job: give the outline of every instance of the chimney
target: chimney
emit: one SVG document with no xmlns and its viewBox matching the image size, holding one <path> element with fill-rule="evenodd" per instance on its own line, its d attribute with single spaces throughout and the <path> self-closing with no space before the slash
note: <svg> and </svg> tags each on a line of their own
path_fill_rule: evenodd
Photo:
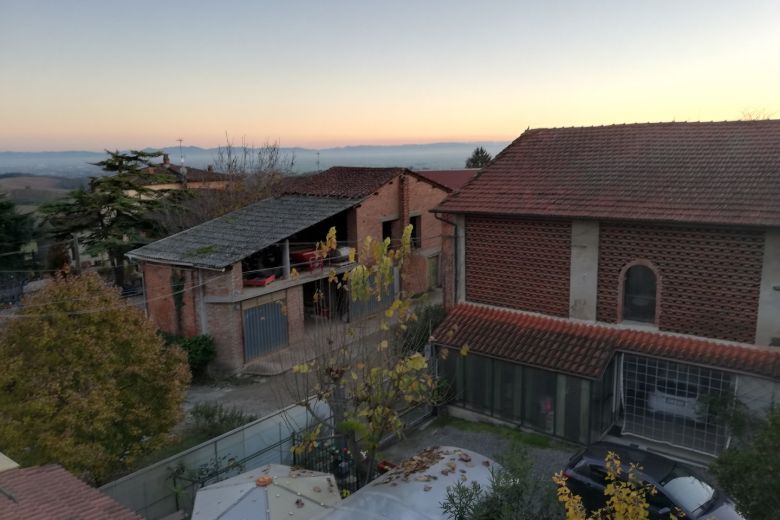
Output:
<svg viewBox="0 0 780 520">
<path fill-rule="evenodd" d="M 165 153 L 164 155 L 163 153 L 163 165 L 165 166 L 169 166 L 170 164 L 170 159 L 169 154 Z"/>
</svg>

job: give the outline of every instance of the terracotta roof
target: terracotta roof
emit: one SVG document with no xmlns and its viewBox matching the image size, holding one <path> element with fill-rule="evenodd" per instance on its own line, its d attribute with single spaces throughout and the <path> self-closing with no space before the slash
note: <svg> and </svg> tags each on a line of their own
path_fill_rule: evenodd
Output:
<svg viewBox="0 0 780 520">
<path fill-rule="evenodd" d="M 108 496 L 89 486 L 58 465 L 13 469 L 0 472 L 0 520 L 22 519 L 33 520 L 77 519 L 82 520 L 137 520 L 143 518 L 132 512 Z"/>
<path fill-rule="evenodd" d="M 287 177 L 283 181 L 280 193 L 287 194 L 356 199 L 363 199 L 371 195 L 384 185 L 399 175 L 404 174 L 418 178 L 445 191 L 450 191 L 447 187 L 418 173 L 405 168 L 396 167 L 384 168 L 340 166 L 334 166 L 320 173 Z"/>
<path fill-rule="evenodd" d="M 474 168 L 470 169 L 444 170 L 424 170 L 416 171 L 416 173 L 424 177 L 445 187 L 450 191 L 454 191 L 461 188 L 476 175 L 479 169 Z"/>
<path fill-rule="evenodd" d="M 287 194 L 291 194 L 355 199 L 368 197 L 386 183 L 408 170 L 396 167 L 390 168 L 348 167 L 335 166 L 317 174 L 289 177 L 284 180 L 283 191 Z"/>
<path fill-rule="evenodd" d="M 628 352 L 670 359 L 780 379 L 780 353 L 768 351 L 734 343 L 716 342 L 676 334 L 648 331 L 631 330 L 618 327 L 593 324 L 491 307 L 468 304 L 462 304 L 454 307 L 434 333 L 436 343 L 456 348 L 468 345 L 471 352 L 508 360 L 527 365 L 588 378 L 597 378 L 601 376 L 615 352 Z"/>
<path fill-rule="evenodd" d="M 769 226 L 780 226 L 780 120 L 701 123 L 652 123 L 580 128 L 532 129 L 525 132 L 504 150 L 466 186 L 446 199 L 438 210 L 444 211 L 541 216 Z"/>
</svg>

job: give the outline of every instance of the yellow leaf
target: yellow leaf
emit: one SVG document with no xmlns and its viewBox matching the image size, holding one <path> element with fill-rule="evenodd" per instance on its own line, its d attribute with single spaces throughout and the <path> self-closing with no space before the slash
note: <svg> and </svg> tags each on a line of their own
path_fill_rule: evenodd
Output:
<svg viewBox="0 0 780 520">
<path fill-rule="evenodd" d="M 466 356 L 467 356 L 470 350 L 470 347 L 466 344 L 465 344 L 461 347 L 460 351 L 460 355 L 465 357 Z"/>
</svg>

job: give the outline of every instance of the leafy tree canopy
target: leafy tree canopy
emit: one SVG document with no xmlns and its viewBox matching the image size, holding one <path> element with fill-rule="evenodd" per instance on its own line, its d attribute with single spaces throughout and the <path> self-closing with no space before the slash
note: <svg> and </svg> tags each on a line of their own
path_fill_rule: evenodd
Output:
<svg viewBox="0 0 780 520">
<path fill-rule="evenodd" d="M 737 447 L 733 447 L 723 452 L 711 467 L 724 489 L 734 500 L 740 513 L 747 518 L 758 520 L 777 519 L 777 497 L 780 497 L 780 478 L 776 477 L 780 466 L 780 408 L 776 408 L 768 415 L 766 423 L 755 432 L 748 443 L 735 443 Z"/>
<path fill-rule="evenodd" d="M 7 325 L 0 338 L 0 355 L 5 367 L 0 373 L 0 445 L 5 453 L 25 466 L 55 462 L 98 484 L 137 458 L 163 444 L 181 415 L 181 406 L 190 376 L 183 351 L 175 347 L 167 347 L 140 310 L 123 303 L 117 291 L 106 286 L 99 276 L 90 274 L 56 280 L 27 298 L 24 307 Z"/>
<path fill-rule="evenodd" d="M 88 188 L 70 192 L 69 197 L 41 206 L 46 221 L 53 228 L 55 237 L 63 240 L 77 234 L 90 254 L 107 254 L 115 268 L 115 283 L 119 286 L 123 285 L 124 254 L 146 242 L 160 237 L 162 232 L 152 212 L 177 199 L 180 194 L 152 190 L 147 186 L 149 180 L 155 180 L 155 175 L 141 170 L 149 165 L 152 158 L 160 156 L 160 152 L 131 151 L 127 153 L 106 151 L 110 155 L 107 159 L 96 164 L 111 175 L 91 178 Z"/>
<path fill-rule="evenodd" d="M 466 168 L 481 168 L 488 165 L 493 158 L 483 147 L 478 147 L 474 149 L 472 154 L 466 161 Z"/>
</svg>

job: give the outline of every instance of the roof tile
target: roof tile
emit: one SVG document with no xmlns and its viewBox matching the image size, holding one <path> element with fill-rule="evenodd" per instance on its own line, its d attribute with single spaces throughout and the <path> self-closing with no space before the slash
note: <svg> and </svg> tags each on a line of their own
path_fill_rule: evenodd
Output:
<svg viewBox="0 0 780 520">
<path fill-rule="evenodd" d="M 780 226 L 780 120 L 699 123 L 650 123 L 581 128 L 534 129 L 525 132 L 497 156 L 495 160 L 464 187 L 447 198 L 438 209 L 445 212 L 481 213 L 564 217 L 769 226 Z"/>
<path fill-rule="evenodd" d="M 36 467 L 12 469 L 0 472 L 0 487 L 5 492 L 0 494 L 0 520 L 44 520 L 70 519 L 89 520 L 137 520 L 143 518 L 127 509 L 110 497 L 89 486 L 58 465 L 48 465 Z"/>
<path fill-rule="evenodd" d="M 264 199 L 225 215 L 131 251 L 128 256 L 146 260 L 216 269 L 224 268 L 248 256 L 349 208 L 359 201 L 351 199 L 336 199 L 321 197 L 293 196 Z"/>
<path fill-rule="evenodd" d="M 667 333 L 635 330 L 580 322 L 473 304 L 462 304 L 454 307 L 433 334 L 438 344 L 456 348 L 468 344 L 472 352 L 505 359 L 541 368 L 588 378 L 599 378 L 616 352 L 628 352 L 662 357 L 724 369 L 730 369 L 780 380 L 780 353 L 741 344 L 731 344 Z"/>
</svg>

